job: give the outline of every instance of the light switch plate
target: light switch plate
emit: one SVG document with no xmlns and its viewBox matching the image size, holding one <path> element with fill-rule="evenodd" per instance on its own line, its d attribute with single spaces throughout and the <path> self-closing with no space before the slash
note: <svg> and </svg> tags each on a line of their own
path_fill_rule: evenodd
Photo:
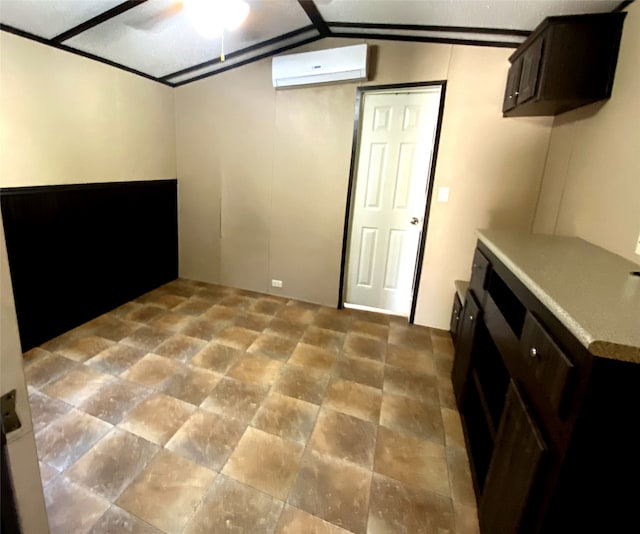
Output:
<svg viewBox="0 0 640 534">
<path fill-rule="evenodd" d="M 280 280 L 272 279 L 271 285 L 273 286 L 271 287 L 282 288 L 283 286 L 283 282 Z"/>
<path fill-rule="evenodd" d="M 439 187 L 438 191 L 437 200 L 439 202 L 447 202 L 449 198 L 450 187 Z"/>
<path fill-rule="evenodd" d="M 639 234 L 636 246 L 635 253 L 638 255 L 640 255 L 640 236 Z"/>
</svg>

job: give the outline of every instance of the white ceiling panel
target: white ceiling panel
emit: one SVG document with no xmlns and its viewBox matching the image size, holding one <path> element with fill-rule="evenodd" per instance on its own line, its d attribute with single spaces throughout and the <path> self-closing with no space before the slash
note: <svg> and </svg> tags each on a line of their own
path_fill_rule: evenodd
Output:
<svg viewBox="0 0 640 534">
<path fill-rule="evenodd" d="M 221 38 L 206 39 L 198 35 L 186 15 L 173 0 L 151 0 L 66 41 L 67 45 L 157 77 L 163 76 L 206 61 L 221 54 Z M 265 1 L 249 1 L 251 10 L 247 19 L 238 30 L 224 32 L 224 53 L 229 53 L 310 25 L 309 19 L 296 0 L 269 0 Z"/>
<path fill-rule="evenodd" d="M 532 30 L 547 16 L 611 11 L 620 2 L 616 0 L 497 0 L 491 1 L 477 0 L 317 0 L 317 7 L 326 22 L 345 22 L 387 24 L 408 24 L 438 26 L 455 26 L 528 30 Z"/>
<path fill-rule="evenodd" d="M 44 38 L 52 38 L 120 4 L 123 0 L 0 0 L 0 22 L 5 24 Z"/>
</svg>

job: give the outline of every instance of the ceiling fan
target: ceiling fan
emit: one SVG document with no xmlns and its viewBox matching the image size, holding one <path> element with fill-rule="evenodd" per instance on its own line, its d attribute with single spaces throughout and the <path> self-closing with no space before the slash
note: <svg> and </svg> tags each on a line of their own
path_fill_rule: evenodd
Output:
<svg viewBox="0 0 640 534">
<path fill-rule="evenodd" d="M 249 4 L 243 0 L 166 0 L 162 2 L 154 2 L 154 7 L 158 7 L 153 13 L 145 12 L 133 17 L 126 24 L 137 30 L 160 33 L 170 25 L 170 20 L 177 16 L 185 17 L 200 36 L 209 39 L 220 38 L 223 47 L 224 32 L 236 30 L 244 23 L 252 9 Z M 250 40 L 257 40 L 257 36 L 246 30 L 243 36 Z M 224 50 L 221 54 L 221 60 L 224 61 Z"/>
</svg>

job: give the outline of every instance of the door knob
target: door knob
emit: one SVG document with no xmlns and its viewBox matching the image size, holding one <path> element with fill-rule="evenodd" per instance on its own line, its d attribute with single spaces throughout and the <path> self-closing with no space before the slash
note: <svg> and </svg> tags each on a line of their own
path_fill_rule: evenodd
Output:
<svg viewBox="0 0 640 534">
<path fill-rule="evenodd" d="M 414 225 L 418 225 L 420 221 L 419 222 L 419 218 L 415 217 L 412 217 L 410 221 L 411 224 Z"/>
</svg>

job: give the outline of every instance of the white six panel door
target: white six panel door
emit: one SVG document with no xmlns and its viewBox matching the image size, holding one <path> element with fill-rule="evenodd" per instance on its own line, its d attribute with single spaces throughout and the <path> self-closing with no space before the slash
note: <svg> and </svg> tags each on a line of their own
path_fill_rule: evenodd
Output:
<svg viewBox="0 0 640 534">
<path fill-rule="evenodd" d="M 426 201 L 427 187 L 440 99 L 440 87 L 431 89 L 426 88 L 416 92 L 365 94 L 361 126 L 359 152 L 355 180 L 355 190 L 347 260 L 346 303 L 375 308 L 406 316 L 410 310 L 414 276 Z"/>
</svg>

